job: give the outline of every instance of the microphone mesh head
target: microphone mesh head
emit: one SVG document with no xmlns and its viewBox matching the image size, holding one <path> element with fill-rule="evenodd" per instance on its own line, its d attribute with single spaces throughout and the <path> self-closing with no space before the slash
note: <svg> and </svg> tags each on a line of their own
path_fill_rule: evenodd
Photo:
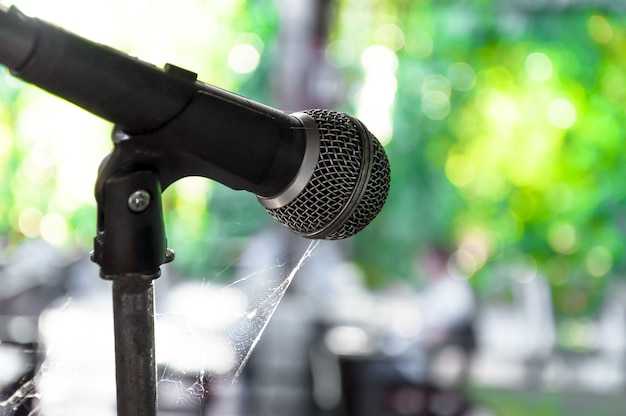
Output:
<svg viewBox="0 0 626 416">
<path fill-rule="evenodd" d="M 300 194 L 292 201 L 286 205 L 278 208 L 266 208 L 269 214 L 298 234 L 308 238 L 332 240 L 343 239 L 354 235 L 370 223 L 381 210 L 388 194 L 390 182 L 390 169 L 388 160 L 381 144 L 359 121 L 345 114 L 327 110 L 304 110 L 317 123 L 320 139 L 320 154 L 311 178 Z"/>
</svg>

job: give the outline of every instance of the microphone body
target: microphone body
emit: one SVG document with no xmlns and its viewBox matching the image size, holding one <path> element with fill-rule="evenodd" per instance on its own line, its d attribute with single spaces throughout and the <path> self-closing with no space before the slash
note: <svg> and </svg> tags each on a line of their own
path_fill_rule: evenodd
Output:
<svg viewBox="0 0 626 416">
<path fill-rule="evenodd" d="M 218 181 L 232 188 L 253 192 L 269 213 L 297 233 L 306 237 L 330 239 L 345 238 L 359 231 L 378 214 L 387 196 L 390 178 L 388 161 L 382 147 L 361 122 L 347 115 L 326 110 L 309 110 L 301 113 L 289 114 L 199 81 L 193 72 L 168 64 L 162 69 L 103 45 L 90 41 L 38 19 L 27 17 L 14 7 L 7 9 L 0 6 L 0 64 L 7 66 L 12 74 L 115 124 L 114 140 L 116 147 L 107 164 L 129 171 L 146 168 L 158 171 L 163 189 L 184 176 L 204 176 Z M 97 183 L 96 198 L 101 197 Z M 105 163 L 100 173 L 108 171 Z"/>
<path fill-rule="evenodd" d="M 215 165 L 215 179 L 234 189 L 245 189 L 258 195 L 267 196 L 277 193 L 288 184 L 288 177 L 297 173 L 304 146 L 302 135 L 293 131 L 302 127 L 299 122 L 283 112 L 196 80 L 196 74 L 169 64 L 162 69 L 103 45 L 87 40 L 41 20 L 27 17 L 13 7 L 0 16 L 0 62 L 8 67 L 14 75 L 113 123 L 128 135 L 144 135 L 161 129 L 184 112 L 189 119 L 182 126 L 203 137 L 204 144 L 192 143 L 194 156 Z M 271 169 L 277 153 L 288 157 L 276 161 L 279 165 Z M 182 140 L 173 137 L 171 141 L 181 144 Z M 177 136 L 189 133 L 178 131 Z"/>
</svg>

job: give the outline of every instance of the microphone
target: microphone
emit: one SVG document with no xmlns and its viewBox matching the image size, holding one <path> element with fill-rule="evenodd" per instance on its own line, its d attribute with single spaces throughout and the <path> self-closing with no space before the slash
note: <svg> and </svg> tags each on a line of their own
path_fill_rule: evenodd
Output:
<svg viewBox="0 0 626 416">
<path fill-rule="evenodd" d="M 111 48 L 80 37 L 39 19 L 26 16 L 15 7 L 0 7 L 0 63 L 8 68 L 12 74 L 115 124 L 114 139 L 116 146 L 132 146 L 133 160 L 124 160 L 124 166 L 146 166 L 158 172 L 162 190 L 184 176 L 205 176 L 234 189 L 252 192 L 269 214 L 296 233 L 306 238 L 335 240 L 350 237 L 365 227 L 378 215 L 387 197 L 390 184 L 390 169 L 388 159 L 381 144 L 358 119 L 336 111 L 315 109 L 289 114 L 197 80 L 196 74 L 171 64 L 159 68 Z"/>
</svg>

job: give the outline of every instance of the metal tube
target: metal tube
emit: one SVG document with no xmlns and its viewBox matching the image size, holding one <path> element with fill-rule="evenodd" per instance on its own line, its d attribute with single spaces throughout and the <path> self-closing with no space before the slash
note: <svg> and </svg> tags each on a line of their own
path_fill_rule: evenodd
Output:
<svg viewBox="0 0 626 416">
<path fill-rule="evenodd" d="M 154 328 L 154 300 L 153 283 L 151 279 L 146 279 L 133 275 L 127 275 L 113 282 L 113 302 L 117 391 L 117 416 L 155 416 L 157 412 L 156 374 Z"/>
</svg>

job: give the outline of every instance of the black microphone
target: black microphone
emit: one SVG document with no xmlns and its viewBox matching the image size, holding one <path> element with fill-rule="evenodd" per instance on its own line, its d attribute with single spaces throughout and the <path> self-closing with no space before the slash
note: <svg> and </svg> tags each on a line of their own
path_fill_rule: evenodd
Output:
<svg viewBox="0 0 626 416">
<path fill-rule="evenodd" d="M 133 164 L 148 166 L 158 171 L 162 188 L 185 176 L 205 176 L 232 188 L 252 192 L 271 215 L 300 236 L 318 239 L 342 239 L 354 235 L 371 222 L 381 210 L 389 191 L 390 167 L 383 147 L 360 121 L 346 114 L 327 110 L 310 110 L 289 114 L 199 81 L 193 72 L 168 64 L 162 69 L 106 46 L 85 39 L 41 20 L 25 16 L 17 8 L 0 6 L 0 64 L 8 67 L 12 74 L 49 92 L 63 98 L 116 125 L 115 141 L 118 146 L 131 141 L 136 147 Z"/>
</svg>

